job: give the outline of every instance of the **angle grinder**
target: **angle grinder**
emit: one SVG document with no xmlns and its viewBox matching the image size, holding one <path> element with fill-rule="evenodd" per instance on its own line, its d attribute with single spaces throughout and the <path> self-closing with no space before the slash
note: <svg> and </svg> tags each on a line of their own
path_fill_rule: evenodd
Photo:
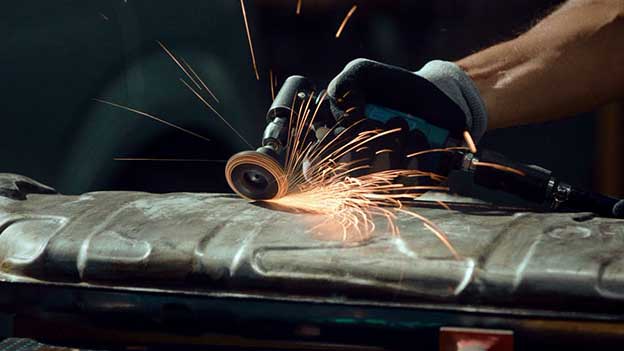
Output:
<svg viewBox="0 0 624 351">
<path fill-rule="evenodd" d="M 226 164 L 225 173 L 229 186 L 240 196 L 249 200 L 260 201 L 280 198 L 288 192 L 289 186 L 284 167 L 290 122 L 299 118 L 299 114 L 302 110 L 294 107 L 310 102 L 308 109 L 317 111 L 313 125 L 314 133 L 303 133 L 310 136 L 331 130 L 337 135 L 341 128 L 335 128 L 336 122 L 328 103 L 323 103 L 323 92 L 317 93 L 313 84 L 308 78 L 301 76 L 292 76 L 287 79 L 279 90 L 266 116 L 267 124 L 263 134 L 262 146 L 255 150 L 243 151 L 232 156 Z M 417 138 L 410 132 L 409 144 L 414 145 L 413 140 L 426 140 L 424 145 L 417 144 L 415 151 L 446 146 L 451 142 L 447 131 L 428 123 L 421 119 L 380 106 L 369 104 L 365 106 L 366 121 L 362 125 L 363 130 L 371 130 L 376 128 L 400 125 L 403 129 L 421 136 Z M 388 157 L 393 159 L 376 168 L 384 169 L 397 168 L 408 168 L 403 164 L 397 164 L 401 158 L 398 152 L 391 156 L 386 156 L 376 157 L 374 147 L 367 151 L 359 151 L 357 157 L 363 159 L 378 159 Z M 387 140 L 377 140 L 378 145 L 388 144 Z M 400 146 L 404 142 L 394 142 Z M 342 135 L 346 140 L 350 136 Z M 300 172 L 305 173 L 304 168 Z"/>
<path fill-rule="evenodd" d="M 415 163 L 415 158 L 406 162 L 404 155 L 413 152 L 459 146 L 464 143 L 444 129 L 412 115 L 377 105 L 366 104 L 360 117 L 378 126 L 401 126 L 404 135 L 401 142 L 393 141 L 401 151 L 396 153 L 403 163 L 399 164 L 388 162 L 383 166 L 387 169 L 410 169 L 429 170 L 435 173 L 449 176 L 448 183 L 452 192 L 462 195 L 472 196 L 471 184 L 511 194 L 540 205 L 549 210 L 591 211 L 602 216 L 624 218 L 624 201 L 574 187 L 553 176 L 550 171 L 537 166 L 514 162 L 499 154 L 488 150 L 480 150 L 477 154 L 458 150 L 443 154 L 447 157 L 424 158 Z M 238 195 L 249 200 L 260 201 L 282 198 L 290 190 L 284 167 L 291 118 L 299 118 L 299 111 L 293 106 L 299 106 L 309 100 L 313 110 L 322 103 L 322 94 L 317 95 L 313 84 L 304 76 L 291 76 L 284 82 L 266 115 L 267 125 L 263 133 L 262 146 L 254 151 L 244 151 L 236 154 L 228 160 L 225 171 L 228 184 Z M 312 129 L 327 129 L 335 127 L 335 121 L 330 108 L 319 110 Z M 466 174 L 471 178 L 469 182 L 453 180 L 457 174 Z M 498 168 L 480 167 L 485 164 L 498 165 Z"/>
</svg>

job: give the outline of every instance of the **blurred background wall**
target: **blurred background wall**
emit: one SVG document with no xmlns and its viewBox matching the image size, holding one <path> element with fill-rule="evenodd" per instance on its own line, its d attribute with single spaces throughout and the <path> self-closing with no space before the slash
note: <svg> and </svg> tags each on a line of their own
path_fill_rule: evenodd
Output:
<svg viewBox="0 0 624 351">
<path fill-rule="evenodd" d="M 354 0 L 350 1 L 302 0 L 302 14 L 295 14 L 297 0 L 246 0 L 247 8 L 261 79 L 255 80 L 238 0 L 207 1 L 103 0 L 84 1 L 56 0 L 45 1 L 25 0 L 0 4 L 0 31 L 3 39 L 0 48 L 0 116 L 2 135 L 0 142 L 0 172 L 21 173 L 48 184 L 65 193 L 115 189 L 155 191 L 229 191 L 223 177 L 224 159 L 246 147 L 216 115 L 202 105 L 177 79 L 183 75 L 155 43 L 158 39 L 191 64 L 221 101 L 215 106 L 245 138 L 258 145 L 270 101 L 269 70 L 274 71 L 279 82 L 291 74 L 307 75 L 323 86 L 353 58 L 366 57 L 415 70 L 430 59 L 454 60 L 521 33 L 556 6 L 560 1 L 526 0 L 442 0 L 420 1 Z M 624 195 L 622 180 L 622 107 L 614 104 L 557 122 L 492 131 L 483 140 L 482 145 L 522 161 L 547 167 L 571 182 L 615 195 Z M 96 97 L 151 113 L 212 139 L 208 142 L 127 112 L 91 100 Z M 219 162 L 142 162 L 114 161 L 113 157 L 193 158 L 215 160 Z M 359 6 L 340 39 L 333 38 L 339 23 L 353 3 Z"/>
</svg>

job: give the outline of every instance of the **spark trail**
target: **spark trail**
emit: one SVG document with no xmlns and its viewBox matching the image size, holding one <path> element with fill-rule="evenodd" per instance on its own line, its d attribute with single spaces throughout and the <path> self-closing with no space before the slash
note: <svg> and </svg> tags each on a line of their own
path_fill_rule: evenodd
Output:
<svg viewBox="0 0 624 351">
<path fill-rule="evenodd" d="M 207 141 L 211 140 L 201 135 L 179 126 L 151 114 L 135 109 L 104 100 L 96 98 L 92 100 L 102 103 L 115 107 L 146 117 L 161 123 L 179 130 L 188 134 Z"/>
<path fill-rule="evenodd" d="M 317 105 L 313 112 L 310 108 L 311 96 L 297 106 L 293 105 L 291 111 L 300 111 L 291 115 L 286 151 L 286 159 L 282 173 L 284 178 L 277 181 L 287 184 L 287 191 L 284 195 L 268 201 L 281 207 L 285 207 L 322 216 L 322 221 L 311 229 L 319 235 L 339 232 L 339 237 L 331 238 L 346 241 L 357 241 L 369 239 L 376 229 L 379 218 L 386 223 L 388 232 L 392 235 L 401 235 L 396 221 L 399 215 L 406 215 L 418 220 L 439 239 L 455 258 L 460 257 L 441 228 L 423 216 L 405 208 L 406 203 L 415 200 L 427 191 L 448 191 L 447 187 L 439 185 L 411 185 L 399 180 L 410 178 L 426 178 L 441 182 L 447 178 L 433 173 L 416 170 L 386 170 L 355 176 L 356 172 L 371 168 L 366 159 L 346 162 L 336 161 L 348 154 L 368 147 L 370 143 L 385 136 L 399 132 L 400 128 L 385 130 L 377 129 L 357 132 L 354 137 L 346 137 L 358 129 L 362 121 L 356 122 L 333 137 L 331 131 L 319 142 L 305 142 L 311 132 L 311 127 L 321 106 Z M 301 170 L 305 161 L 309 166 L 305 173 Z M 380 153 L 391 152 L 391 149 L 381 149 Z"/>
<path fill-rule="evenodd" d="M 260 80 L 260 78 L 257 66 L 251 35 L 246 11 L 244 3 L 244 0 L 240 0 L 240 3 L 246 31 L 249 46 L 252 60 L 252 64 L 256 77 L 257 80 Z"/>
<path fill-rule="evenodd" d="M 339 38 L 341 35 L 346 25 L 349 20 L 353 15 L 357 9 L 357 5 L 353 5 L 343 20 L 337 31 L 335 35 L 336 38 Z"/>
</svg>

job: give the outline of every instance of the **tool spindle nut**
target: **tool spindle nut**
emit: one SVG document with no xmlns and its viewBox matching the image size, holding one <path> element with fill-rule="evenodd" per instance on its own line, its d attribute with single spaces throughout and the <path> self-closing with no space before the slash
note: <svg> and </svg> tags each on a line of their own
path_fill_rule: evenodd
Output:
<svg viewBox="0 0 624 351">
<path fill-rule="evenodd" d="M 276 199 L 284 196 L 288 189 L 288 183 L 283 169 L 275 159 L 261 152 L 255 151 L 245 151 L 236 154 L 229 159 L 225 169 L 226 177 L 228 184 L 237 194 L 246 199 L 251 200 L 267 200 Z"/>
</svg>

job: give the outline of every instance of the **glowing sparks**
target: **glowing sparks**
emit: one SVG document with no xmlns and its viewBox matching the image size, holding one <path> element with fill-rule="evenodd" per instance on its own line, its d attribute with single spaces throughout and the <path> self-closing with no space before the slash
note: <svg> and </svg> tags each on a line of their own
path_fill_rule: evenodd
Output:
<svg viewBox="0 0 624 351">
<path fill-rule="evenodd" d="M 475 143 L 471 135 L 468 131 L 464 131 L 463 136 L 466 143 L 471 153 L 476 154 L 477 152 L 476 144 Z"/>
<path fill-rule="evenodd" d="M 174 62 L 196 86 L 198 89 L 202 89 L 201 88 L 200 84 L 196 81 L 178 59 L 162 42 L 158 41 L 157 42 L 158 44 L 165 52 Z"/>
<path fill-rule="evenodd" d="M 437 205 L 438 204 L 445 209 L 450 211 L 451 209 L 445 202 L 438 200 L 436 200 Z"/>
<path fill-rule="evenodd" d="M 189 85 L 184 79 L 179 79 L 198 99 L 224 122 L 238 137 L 250 147 L 254 148 L 253 147 L 250 142 L 249 142 L 230 124 L 212 105 L 206 101 L 206 99 Z"/>
<path fill-rule="evenodd" d="M 297 2 L 296 11 L 296 15 L 300 15 L 301 14 L 302 4 L 302 0 L 298 0 Z"/>
<path fill-rule="evenodd" d="M 357 9 L 357 5 L 353 5 L 343 20 L 337 31 L 335 35 L 336 38 L 339 38 L 341 35 L 345 27 L 349 20 Z"/>
<path fill-rule="evenodd" d="M 495 169 L 502 171 L 516 174 L 520 176 L 526 176 L 526 173 L 520 170 L 510 167 L 494 163 L 477 161 L 472 163 L 477 167 L 487 167 Z"/>
<path fill-rule="evenodd" d="M 181 60 L 185 65 L 191 72 L 195 78 L 196 79 L 198 80 L 201 85 L 218 104 L 220 101 L 212 91 L 199 76 L 195 71 L 190 64 L 188 64 L 182 57 Z"/>
<path fill-rule="evenodd" d="M 250 147 L 252 146 L 221 114 L 199 93 L 202 89 L 206 90 L 213 99 L 219 104 L 219 100 L 215 95 L 208 87 L 191 66 L 182 58 L 178 59 L 161 41 L 157 41 L 158 44 L 173 61 L 185 74 L 191 82 L 195 85 L 196 89 L 195 89 L 182 78 L 180 80 L 199 100 L 222 120 L 240 139 Z"/>
<path fill-rule="evenodd" d="M 414 212 L 402 209 L 398 209 L 399 212 L 404 213 L 413 217 L 421 221 L 425 227 L 435 234 L 442 243 L 446 246 L 456 259 L 460 259 L 460 256 L 451 244 L 446 235 L 437 225 L 430 220 L 423 216 Z"/>
<path fill-rule="evenodd" d="M 95 98 L 92 100 L 102 103 L 122 109 L 151 119 L 179 130 L 196 137 L 202 139 L 206 141 L 210 141 L 210 139 L 196 133 L 174 124 L 163 119 L 148 113 L 128 107 L 111 102 Z"/>
<path fill-rule="evenodd" d="M 260 77 L 258 71 L 252 40 L 247 17 L 246 11 L 244 3 L 244 0 L 240 0 L 241 7 L 247 36 L 249 46 L 252 60 L 252 64 L 256 77 L 257 80 L 260 80 Z"/>
<path fill-rule="evenodd" d="M 336 135 L 328 131 L 320 143 L 304 142 L 319 110 L 320 104 L 311 112 L 309 105 L 314 96 L 310 96 L 297 106 L 293 105 L 290 111 L 299 111 L 291 114 L 284 167 L 282 168 L 270 158 L 258 153 L 250 153 L 251 157 L 262 158 L 258 161 L 274 177 L 281 195 L 268 201 L 274 204 L 302 212 L 310 213 L 322 216 L 321 222 L 313 227 L 312 231 L 322 236 L 337 235 L 331 238 L 346 241 L 358 241 L 368 239 L 376 229 L 379 218 L 387 224 L 387 231 L 392 235 L 401 235 L 396 221 L 399 215 L 408 215 L 422 222 L 425 228 L 435 234 L 456 259 L 460 257 L 442 230 L 428 219 L 404 208 L 406 203 L 415 200 L 427 191 L 448 191 L 448 187 L 437 185 L 419 185 L 402 181 L 421 177 L 440 181 L 446 178 L 436 174 L 417 170 L 386 170 L 355 176 L 356 173 L 370 168 L 367 160 L 357 160 L 346 162 L 337 161 L 347 154 L 368 149 L 370 143 L 379 138 L 399 132 L 400 128 L 385 130 L 377 129 L 358 132 L 347 140 L 345 135 L 350 135 L 357 130 L 363 121 L 356 122 Z M 304 175 L 302 171 L 304 159 L 309 165 Z M 390 152 L 392 149 L 380 149 L 376 154 Z"/>
<path fill-rule="evenodd" d="M 375 229 L 374 217 L 381 216 L 387 219 L 389 231 L 394 235 L 399 235 L 399 230 L 395 223 L 396 216 L 390 208 L 401 208 L 401 199 L 413 199 L 417 197 L 416 192 L 408 193 L 408 190 L 417 190 L 394 182 L 405 171 L 388 171 L 378 172 L 359 177 L 342 177 L 338 175 L 331 175 L 337 168 L 320 172 L 321 176 L 326 179 L 315 179 L 299 190 L 272 201 L 277 204 L 325 216 L 325 220 L 315 228 L 319 228 L 328 223 L 339 223 L 341 230 L 341 240 L 363 240 L 368 238 Z M 422 192 L 430 187 L 421 187 Z M 338 172 L 345 173 L 346 169 Z"/>
<path fill-rule="evenodd" d="M 158 44 L 164 51 L 192 82 L 197 88 L 199 90 L 205 89 L 218 104 L 219 101 L 215 94 L 208 87 L 191 66 L 182 58 L 178 59 L 161 41 L 157 41 Z"/>
<path fill-rule="evenodd" d="M 272 69 L 270 69 L 269 72 L 270 87 L 272 99 L 273 101 L 275 98 L 275 86 L 274 77 Z"/>
<path fill-rule="evenodd" d="M 469 148 L 465 147 L 449 147 L 447 148 L 430 149 L 413 153 L 407 155 L 407 158 L 411 158 L 427 154 L 445 152 L 452 152 L 462 150 L 469 150 Z"/>
<path fill-rule="evenodd" d="M 391 149 L 382 149 L 377 151 L 376 150 L 375 155 L 378 155 L 386 153 L 390 153 L 394 151 Z"/>
</svg>

